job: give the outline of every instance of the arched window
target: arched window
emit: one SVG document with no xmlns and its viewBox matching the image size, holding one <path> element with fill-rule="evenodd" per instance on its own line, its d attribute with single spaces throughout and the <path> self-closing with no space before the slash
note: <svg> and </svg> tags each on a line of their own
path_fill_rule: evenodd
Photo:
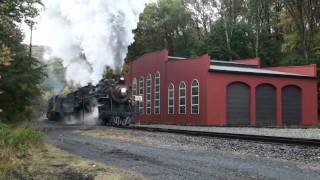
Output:
<svg viewBox="0 0 320 180">
<path fill-rule="evenodd" d="M 180 82 L 179 87 L 179 114 L 185 114 L 186 112 L 186 86 L 185 82 L 181 81 L 183 82 Z"/>
<path fill-rule="evenodd" d="M 196 79 L 192 81 L 191 88 L 191 113 L 194 114 L 199 114 L 199 84 L 198 79 L 197 81 Z"/>
<path fill-rule="evenodd" d="M 137 80 L 135 77 L 132 82 L 132 94 L 133 96 L 137 95 Z"/>
<path fill-rule="evenodd" d="M 154 87 L 154 114 L 160 114 L 160 74 L 158 71 L 155 76 Z"/>
<path fill-rule="evenodd" d="M 168 114 L 174 114 L 174 86 L 171 82 L 170 85 L 168 87 Z"/>
<path fill-rule="evenodd" d="M 152 78 L 151 74 L 149 74 L 146 79 L 146 114 L 151 114 L 151 90 Z"/>
<path fill-rule="evenodd" d="M 143 101 L 139 102 L 139 113 L 142 114 L 144 113 L 144 77 L 141 76 L 139 80 L 139 94 L 142 98 L 142 100 Z"/>
</svg>

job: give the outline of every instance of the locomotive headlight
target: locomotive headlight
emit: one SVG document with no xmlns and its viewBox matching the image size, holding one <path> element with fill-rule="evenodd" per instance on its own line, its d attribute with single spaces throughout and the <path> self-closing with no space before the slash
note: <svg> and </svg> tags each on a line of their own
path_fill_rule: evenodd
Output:
<svg viewBox="0 0 320 180">
<path fill-rule="evenodd" d="M 127 94 L 127 88 L 122 88 L 121 87 L 120 92 L 122 96 L 126 96 Z"/>
</svg>

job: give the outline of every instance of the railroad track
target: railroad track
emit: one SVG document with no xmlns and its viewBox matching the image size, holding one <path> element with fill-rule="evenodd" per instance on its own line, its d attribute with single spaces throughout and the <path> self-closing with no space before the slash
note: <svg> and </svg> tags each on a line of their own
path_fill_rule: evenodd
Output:
<svg viewBox="0 0 320 180">
<path fill-rule="evenodd" d="M 122 128 L 137 130 L 155 132 L 159 132 L 172 133 L 179 134 L 196 136 L 211 137 L 227 138 L 231 139 L 250 140 L 248 141 L 264 142 L 282 144 L 304 145 L 305 146 L 320 146 L 320 140 L 318 139 L 295 138 L 287 137 L 267 136 L 259 135 L 237 134 L 231 133 L 209 132 L 202 131 L 184 130 L 178 129 L 158 128 L 154 127 L 138 126 L 131 126 L 127 127 Z"/>
</svg>

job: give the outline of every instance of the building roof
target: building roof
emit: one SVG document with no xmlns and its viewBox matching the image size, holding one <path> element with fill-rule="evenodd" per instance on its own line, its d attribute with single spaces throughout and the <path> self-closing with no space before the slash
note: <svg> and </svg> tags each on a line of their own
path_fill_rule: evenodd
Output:
<svg viewBox="0 0 320 180">
<path fill-rule="evenodd" d="M 169 56 L 168 56 L 168 60 L 183 60 L 188 58 L 181 57 Z"/>
<path fill-rule="evenodd" d="M 258 65 L 253 65 L 239 62 L 229 61 L 212 60 L 211 60 L 210 59 L 210 63 L 211 65 L 226 66 L 241 67 L 258 68 Z"/>
<path fill-rule="evenodd" d="M 240 64 L 247 65 L 244 63 L 236 62 L 232 61 L 228 61 L 214 60 L 209 60 L 214 63 L 216 62 L 217 63 L 232 64 Z"/>
<path fill-rule="evenodd" d="M 312 78 L 311 76 L 307 76 L 302 74 L 290 73 L 277 71 L 262 69 L 258 68 L 240 67 L 226 66 L 214 65 L 210 65 L 210 71 L 230 72 L 239 73 L 255 74 L 268 75 L 275 75 L 284 76 L 301 77 L 308 77 Z"/>
</svg>

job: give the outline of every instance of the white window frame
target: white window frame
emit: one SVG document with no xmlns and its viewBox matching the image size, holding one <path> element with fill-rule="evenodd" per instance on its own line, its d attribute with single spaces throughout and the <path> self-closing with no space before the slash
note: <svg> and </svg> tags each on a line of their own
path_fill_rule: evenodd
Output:
<svg viewBox="0 0 320 180">
<path fill-rule="evenodd" d="M 133 78 L 132 85 L 132 94 L 133 96 L 137 95 L 137 79 L 135 78 Z"/>
<path fill-rule="evenodd" d="M 148 74 L 146 78 L 146 114 L 151 114 L 151 95 L 152 79 L 152 75 L 150 74 Z"/>
<path fill-rule="evenodd" d="M 190 95 L 191 99 L 191 114 L 200 114 L 200 84 L 198 80 L 197 79 L 193 79 L 195 80 L 192 80 L 191 85 L 191 97 Z M 194 87 L 198 88 L 198 92 L 197 95 L 193 95 L 193 88 L 196 88 Z M 197 97 L 198 99 L 198 104 L 193 104 L 193 97 Z M 196 106 L 197 106 L 197 113 L 193 113 L 193 107 Z M 193 83 L 196 82 L 197 84 L 197 86 L 194 86 Z"/>
<path fill-rule="evenodd" d="M 186 114 L 187 110 L 186 107 L 187 109 L 187 105 L 186 90 L 186 83 L 183 81 L 182 80 L 179 84 L 179 114 Z M 184 89 L 185 92 L 183 97 L 182 95 L 181 97 L 181 90 Z M 183 99 L 185 99 L 184 104 L 183 106 L 181 103 L 181 99 L 185 98 Z M 184 107 L 185 108 L 184 112 L 181 112 L 181 107 Z M 184 88 L 181 87 L 182 83 L 184 86 Z"/>
<path fill-rule="evenodd" d="M 172 83 L 170 83 L 168 87 L 168 114 L 174 114 L 175 109 L 174 108 L 174 96 L 175 98 L 174 91 L 174 84 Z M 170 105 L 170 101 L 171 99 L 173 103 L 171 104 L 173 105 Z M 172 113 L 170 113 L 170 108 L 172 108 Z M 170 92 L 172 91 L 172 96 L 170 96 Z"/>
<path fill-rule="evenodd" d="M 160 98 L 160 94 L 161 90 L 160 91 L 161 85 L 161 78 L 160 73 L 158 70 L 155 75 L 154 86 L 154 114 L 160 114 L 161 110 L 161 106 L 160 101 L 161 103 L 160 99 L 162 98 Z M 157 97 L 159 97 L 157 100 L 156 98 L 157 94 L 156 96 L 157 93 L 159 96 Z M 159 86 L 158 91 L 157 90 L 157 86 Z M 160 83 L 157 83 L 157 79 L 159 79 L 158 82 Z M 156 102 L 158 102 L 158 105 L 156 105 Z M 155 111 L 158 109 L 158 112 Z"/>
<path fill-rule="evenodd" d="M 139 79 L 139 94 L 142 98 L 142 100 L 143 101 L 139 102 L 139 112 L 140 114 L 144 114 L 144 78 L 142 75 Z"/>
</svg>

